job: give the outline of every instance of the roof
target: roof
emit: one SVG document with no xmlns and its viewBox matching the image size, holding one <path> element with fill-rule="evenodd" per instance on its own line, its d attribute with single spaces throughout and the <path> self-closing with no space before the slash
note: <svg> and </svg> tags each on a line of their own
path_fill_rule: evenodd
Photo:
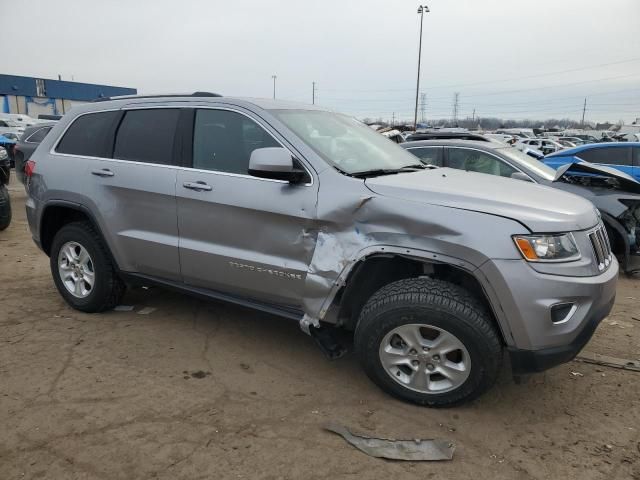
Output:
<svg viewBox="0 0 640 480">
<path fill-rule="evenodd" d="M 586 144 L 563 150 L 549 154 L 547 157 L 566 156 L 572 156 L 580 152 L 587 150 L 603 148 L 612 148 L 635 147 L 640 148 L 640 142 L 602 142 L 604 143 Z"/>
<path fill-rule="evenodd" d="M 496 150 L 508 147 L 509 145 L 485 141 L 484 141 L 453 139 L 439 139 L 435 140 L 430 140 L 408 141 L 400 144 L 401 147 L 408 148 L 426 146 L 448 146 L 471 147 L 489 150 Z"/>
<path fill-rule="evenodd" d="M 123 95 L 131 95 L 137 93 L 137 89 L 133 88 L 65 81 L 21 76 L 0 74 L 0 95 L 11 95 L 33 97 L 60 98 L 79 101 L 90 101 L 98 98 Z M 44 91 L 39 91 L 37 84 L 37 80 L 42 80 L 44 83 Z"/>
<path fill-rule="evenodd" d="M 204 95 L 190 94 L 179 94 L 128 96 L 117 98 L 101 100 L 97 102 L 76 107 L 75 112 L 84 112 L 106 110 L 116 108 L 121 108 L 126 106 L 151 104 L 155 106 L 160 106 L 165 103 L 172 105 L 180 104 L 187 106 L 191 104 L 197 105 L 210 104 L 222 105 L 226 103 L 230 104 L 234 106 L 255 107 L 265 110 L 283 110 L 287 109 L 306 110 L 327 111 L 327 109 L 315 105 L 270 99 L 214 96 L 200 92 Z"/>
</svg>

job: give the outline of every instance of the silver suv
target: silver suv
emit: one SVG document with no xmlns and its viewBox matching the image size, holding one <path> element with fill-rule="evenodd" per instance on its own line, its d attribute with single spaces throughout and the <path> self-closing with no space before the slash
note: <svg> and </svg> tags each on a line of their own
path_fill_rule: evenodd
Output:
<svg viewBox="0 0 640 480">
<path fill-rule="evenodd" d="M 72 307 L 87 312 L 101 312 L 119 304 L 128 284 L 156 284 L 207 297 L 229 301 L 293 319 L 333 358 L 345 351 L 335 335 L 338 328 L 354 331 L 354 347 L 368 376 L 384 390 L 407 401 L 430 406 L 450 406 L 475 398 L 494 383 L 507 350 L 516 377 L 572 360 L 613 306 L 618 268 L 596 208 L 583 198 L 551 188 L 471 172 L 425 166 L 412 155 L 354 119 L 315 107 L 264 100 L 228 98 L 209 93 L 180 96 L 118 98 L 77 107 L 56 124 L 27 163 L 28 219 L 34 240 L 50 258 L 51 274 L 60 293 Z"/>
</svg>

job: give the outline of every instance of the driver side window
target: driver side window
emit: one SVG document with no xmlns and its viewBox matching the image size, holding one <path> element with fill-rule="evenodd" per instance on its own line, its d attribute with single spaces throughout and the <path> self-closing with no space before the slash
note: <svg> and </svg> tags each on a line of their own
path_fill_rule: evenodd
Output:
<svg viewBox="0 0 640 480">
<path fill-rule="evenodd" d="M 498 158 L 488 154 L 479 150 L 463 148 L 449 148 L 447 166 L 453 168 L 481 173 L 506 177 L 510 177 L 517 170 Z"/>
</svg>

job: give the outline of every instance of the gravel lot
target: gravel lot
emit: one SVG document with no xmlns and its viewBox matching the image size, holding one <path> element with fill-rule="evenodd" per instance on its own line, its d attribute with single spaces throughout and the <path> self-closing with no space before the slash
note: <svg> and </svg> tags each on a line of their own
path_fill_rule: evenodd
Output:
<svg viewBox="0 0 640 480">
<path fill-rule="evenodd" d="M 135 309 L 90 315 L 69 309 L 57 293 L 50 276 L 48 258 L 32 243 L 24 214 L 25 191 L 15 183 L 11 186 L 15 222 L 0 235 L 0 479 L 47 478 L 59 479 L 218 478 L 422 478 L 527 479 L 567 478 L 592 479 L 640 479 L 640 373 L 573 362 L 534 377 L 525 385 L 514 385 L 506 369 L 498 385 L 474 404 L 454 409 L 434 410 L 412 406 L 386 396 L 365 377 L 352 354 L 330 363 L 294 323 L 231 305 L 205 302 L 157 289 L 130 290 L 124 301 Z M 355 431 L 376 436 L 403 438 L 448 438 L 458 446 L 452 462 L 435 463 L 392 462 L 368 457 L 322 427 L 329 422 L 342 423 Z M 640 279 L 620 278 L 616 308 L 599 329 L 586 350 L 629 359 L 640 359 Z M 145 306 L 155 310 L 142 315 Z"/>
</svg>

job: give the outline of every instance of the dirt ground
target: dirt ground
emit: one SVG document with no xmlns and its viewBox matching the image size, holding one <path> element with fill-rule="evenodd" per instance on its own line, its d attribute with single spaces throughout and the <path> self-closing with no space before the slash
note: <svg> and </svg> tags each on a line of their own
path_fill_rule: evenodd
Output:
<svg viewBox="0 0 640 480">
<path fill-rule="evenodd" d="M 13 224 L 0 237 L 0 479 L 101 479 L 332 478 L 579 479 L 640 479 L 640 373 L 573 362 L 536 376 L 524 385 L 514 385 L 506 368 L 497 386 L 473 404 L 453 409 L 437 410 L 413 406 L 386 396 L 365 377 L 352 354 L 334 362 L 327 361 L 296 323 L 231 305 L 202 301 L 157 289 L 129 291 L 124 302 L 135 309 L 90 315 L 72 310 L 60 299 L 51 279 L 47 258 L 31 241 L 24 213 L 25 193 L 15 182 L 10 188 L 15 212 Z M 395 462 L 368 457 L 322 427 L 329 422 L 341 423 L 355 431 L 376 436 L 400 438 L 446 438 L 457 446 L 452 462 Z M 585 350 L 630 359 L 640 359 L 640 279 L 620 278 L 616 307 Z M 156 309 L 149 314 L 139 311 L 147 306 Z"/>
</svg>

